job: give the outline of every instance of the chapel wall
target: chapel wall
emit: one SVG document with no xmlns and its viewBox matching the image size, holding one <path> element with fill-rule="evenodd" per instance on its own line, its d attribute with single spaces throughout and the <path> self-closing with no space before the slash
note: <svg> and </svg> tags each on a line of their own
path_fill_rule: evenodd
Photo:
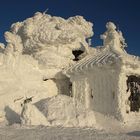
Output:
<svg viewBox="0 0 140 140">
<path fill-rule="evenodd" d="M 127 92 L 128 88 L 127 81 L 129 76 L 140 76 L 140 73 L 138 69 L 134 69 L 129 67 L 129 68 L 125 66 L 122 69 L 122 73 L 121 71 L 119 78 L 120 76 L 119 81 L 119 95 L 121 95 L 117 97 L 119 97 L 119 102 L 120 102 L 119 106 L 121 114 L 122 121 L 126 123 L 140 122 L 140 112 L 135 111 L 131 111 L 129 97 L 130 99 L 131 94 L 130 90 L 128 91 Z"/>
<path fill-rule="evenodd" d="M 91 108 L 96 111 L 105 114 L 109 114 L 113 116 L 115 116 L 116 111 L 118 107 L 117 100 L 118 100 L 117 93 L 117 75 L 115 71 L 108 69 L 97 68 L 89 72 L 88 77 L 89 81 L 90 89 L 92 93 Z"/>
<path fill-rule="evenodd" d="M 80 75 L 75 75 L 71 77 L 72 83 L 72 97 L 79 100 L 81 103 L 85 104 L 86 107 L 86 102 L 85 98 L 86 94 L 85 96 L 86 88 L 86 77 L 83 75 L 84 76 Z"/>
</svg>

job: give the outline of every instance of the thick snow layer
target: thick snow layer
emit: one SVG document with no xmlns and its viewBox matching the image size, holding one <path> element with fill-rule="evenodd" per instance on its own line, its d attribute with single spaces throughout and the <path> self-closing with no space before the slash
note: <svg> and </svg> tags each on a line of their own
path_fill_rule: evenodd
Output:
<svg viewBox="0 0 140 140">
<path fill-rule="evenodd" d="M 31 50 L 31 52 L 38 51 L 40 50 L 38 49 L 45 49 L 52 46 L 56 47 L 60 46 L 60 48 L 65 46 L 62 45 L 76 43 L 83 43 L 84 39 L 87 38 L 91 37 L 93 34 L 92 28 L 92 24 L 91 23 L 86 21 L 83 17 L 79 16 L 72 17 L 67 19 L 64 19 L 60 17 L 56 17 L 45 14 L 40 13 L 38 12 L 31 18 L 29 18 L 22 22 L 13 24 L 11 28 L 12 32 L 20 36 L 22 39 L 24 45 L 24 49 Z M 78 47 L 79 46 L 75 46 L 71 45 L 72 46 L 68 46 L 72 49 L 77 49 Z"/>
<path fill-rule="evenodd" d="M 67 139 L 74 140 L 94 140 L 92 139 L 99 140 L 139 140 L 140 138 L 140 128 L 138 124 L 134 126 L 124 127 L 126 126 L 119 125 L 119 123 L 112 118 L 108 117 L 104 117 L 104 116 L 100 114 L 96 114 L 98 118 L 97 122 L 98 121 L 102 125 L 104 129 L 100 130 L 98 130 L 94 128 L 83 127 L 83 128 L 76 126 L 78 127 L 64 127 L 56 126 L 52 127 L 36 126 L 22 126 L 15 124 L 9 127 L 10 126 L 6 127 L 0 125 L 0 139 L 5 140 L 23 140 L 27 139 L 44 140 L 65 140 L 63 139 L 69 140 Z"/>
<path fill-rule="evenodd" d="M 140 131 L 134 130 L 121 131 L 123 130 L 121 128 L 120 131 L 119 131 L 115 133 L 111 132 L 109 133 L 104 132 L 106 131 L 101 131 L 89 128 L 71 128 L 53 127 L 42 127 L 40 126 L 36 128 L 33 127 L 29 128 L 22 127 L 22 128 L 15 126 L 11 127 L 0 128 L 0 139 L 3 140 L 139 140 L 140 138 Z"/>
<path fill-rule="evenodd" d="M 126 117 L 125 102 L 127 96 L 123 93 L 126 93 L 126 74 L 135 74 L 140 75 L 139 68 L 139 58 L 131 57 L 125 51 L 126 44 L 121 32 L 116 30 L 116 27 L 111 21 L 106 24 L 107 30 L 102 36 L 104 46 L 97 49 L 93 49 L 88 46 L 91 45 L 91 41 L 87 42 L 93 34 L 92 28 L 93 24 L 87 21 L 81 16 L 71 17 L 67 19 L 51 16 L 47 14 L 38 12 L 32 17 L 27 19 L 22 22 L 18 22 L 13 24 L 10 31 L 5 32 L 5 39 L 7 43 L 6 45 L 0 43 L 0 121 L 1 125 L 22 125 L 21 129 L 27 125 L 39 125 L 69 127 L 91 127 L 100 129 L 102 128 L 111 131 L 115 125 L 115 131 L 119 130 L 118 128 L 123 125 L 112 117 L 116 114 L 123 112 Z M 26 104 L 25 99 L 29 99 L 33 98 L 32 102 Z M 118 57 L 121 58 L 121 63 L 118 63 Z M 69 68 L 69 73 L 63 72 Z M 128 121 L 131 115 L 127 114 Z M 110 69 L 106 72 L 105 67 Z M 85 57 L 84 61 L 80 60 Z M 135 115 L 135 119 L 139 117 Z M 112 68 L 111 67 L 115 68 L 115 72 Z M 24 102 L 23 106 L 20 105 Z M 99 72 L 99 67 L 101 68 Z"/>
<path fill-rule="evenodd" d="M 0 110 L 5 110 L 3 109 L 7 106 L 10 106 L 10 108 L 18 113 L 22 110 L 20 108 L 19 106 L 22 101 L 18 99 L 29 97 L 34 97 L 33 101 L 35 102 L 40 100 L 41 99 L 57 95 L 58 89 L 56 84 L 53 80 L 43 81 L 44 75 L 44 73 L 39 70 L 37 66 L 37 62 L 30 56 L 26 55 L 22 55 L 18 57 L 10 56 L 12 55 L 7 56 L 3 54 L 1 54 L 1 61 L 2 65 L 0 67 L 0 73 L 1 77 L 0 82 L 1 86 L 0 87 Z"/>
<path fill-rule="evenodd" d="M 97 139 L 104 140 L 139 140 L 140 138 L 140 129 L 139 124 L 135 125 L 128 126 L 124 126 L 117 121 L 113 118 L 108 117 L 101 114 L 95 112 L 94 116 L 95 115 L 97 119 L 97 122 L 101 125 L 99 125 L 98 129 L 100 128 L 100 130 L 94 129 L 96 128 L 82 127 L 82 128 L 78 125 L 73 127 L 73 126 L 67 123 L 65 123 L 66 126 L 70 126 L 68 127 L 63 127 L 59 124 L 63 122 L 62 121 L 60 117 L 60 113 L 62 113 L 64 123 L 66 121 L 68 117 L 65 109 L 70 109 L 72 100 L 65 96 L 61 97 L 62 96 L 57 96 L 49 99 L 45 99 L 39 103 L 35 104 L 46 116 L 50 114 L 51 117 L 55 119 L 55 120 L 51 120 L 53 125 L 53 121 L 55 122 L 55 124 L 57 119 L 57 124 L 58 126 L 45 127 L 41 125 L 39 126 L 26 126 L 18 124 L 14 124 L 11 126 L 5 126 L 5 127 L 0 124 L 0 139 L 9 140 L 19 140 L 32 139 L 41 140 L 45 139 L 50 140 L 58 140 L 67 139 L 78 140 L 76 139 L 85 140 Z M 81 104 L 77 103 L 79 107 L 75 107 L 77 108 L 77 116 L 79 113 L 82 114 L 86 111 L 85 110 Z M 73 115 L 76 114 L 71 112 L 76 112 L 74 107 L 74 111 L 70 110 L 69 114 Z M 54 110 L 52 111 L 49 110 L 49 107 Z M 82 121 L 86 119 L 85 118 L 80 120 Z M 60 102 L 64 100 L 64 103 Z M 38 116 L 34 116 L 35 119 Z M 51 112 L 55 111 L 54 114 Z M 65 106 L 64 105 L 64 104 L 68 106 L 67 107 Z M 33 111 L 35 109 L 32 109 L 32 113 Z M 67 105 L 70 103 L 70 106 Z M 64 109 L 64 111 L 61 110 Z M 57 106 L 58 103 L 58 108 Z M 90 120 L 89 118 L 88 121 Z M 38 122 L 40 121 L 39 119 Z M 83 125 L 86 126 L 88 125 Z"/>
<path fill-rule="evenodd" d="M 92 27 L 92 23 L 88 22 L 81 16 L 77 16 L 68 18 L 69 19 L 64 19 L 60 17 L 57 17 L 37 12 L 33 17 L 29 18 L 22 22 L 18 22 L 12 25 L 11 28 L 11 32 L 6 32 L 5 35 L 6 41 L 9 42 L 7 46 L 14 45 L 13 49 L 19 52 L 23 52 L 25 54 L 32 54 L 33 57 L 38 60 L 39 64 L 41 68 L 46 66 L 48 68 L 62 68 L 68 66 L 72 63 L 72 59 L 74 59 L 74 55 L 72 54 L 72 50 L 82 49 L 83 50 L 87 53 L 89 53 L 88 44 L 86 41 L 87 38 L 90 38 L 93 34 Z M 7 49 L 10 48 L 9 46 Z"/>
<path fill-rule="evenodd" d="M 56 95 L 58 96 L 54 96 L 54 97 L 42 100 L 34 104 L 38 107 L 38 108 L 46 117 L 52 126 L 56 126 L 75 127 L 79 126 L 82 127 L 94 127 L 96 126 L 96 122 L 94 112 L 89 110 L 85 109 L 84 105 L 70 97 L 63 95 Z"/>
<path fill-rule="evenodd" d="M 88 43 L 85 41 L 93 35 L 92 27 L 92 23 L 88 22 L 81 16 L 77 16 L 66 19 L 59 17 L 55 17 L 42 13 L 37 12 L 33 17 L 29 18 L 22 22 L 18 22 L 12 25 L 10 31 L 5 32 L 4 36 L 7 44 L 0 43 L 0 77 L 1 75 L 0 84 L 0 111 L 4 113 L 0 113 L 1 118 L 0 121 L 5 120 L 5 113 L 8 118 L 12 118 L 10 123 L 14 123 L 14 118 L 12 114 L 17 114 L 16 117 L 20 114 L 22 109 L 20 105 L 23 99 L 33 97 L 33 102 L 36 102 L 40 100 L 45 98 L 54 96 L 59 93 L 63 93 L 66 89 L 63 90 L 62 87 L 69 87 L 69 82 L 66 78 L 62 73 L 62 69 L 63 69 L 74 63 L 73 59 L 76 57 L 72 54 L 72 50 L 80 49 L 85 51 L 85 56 L 88 52 Z M 68 81 L 68 84 L 66 85 L 65 81 Z M 19 123 L 19 117 L 17 120 Z"/>
<path fill-rule="evenodd" d="M 21 124 L 24 125 L 49 125 L 49 122 L 48 122 L 46 117 L 33 105 L 30 103 L 25 103 L 27 104 L 23 104 L 23 106 L 21 114 Z"/>
</svg>

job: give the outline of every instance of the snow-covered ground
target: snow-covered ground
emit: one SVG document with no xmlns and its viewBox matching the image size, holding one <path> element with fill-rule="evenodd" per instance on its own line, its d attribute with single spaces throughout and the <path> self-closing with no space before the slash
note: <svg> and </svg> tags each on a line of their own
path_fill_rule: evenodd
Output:
<svg viewBox="0 0 140 140">
<path fill-rule="evenodd" d="M 62 127 L 62 125 L 60 126 L 41 126 L 43 125 L 36 126 L 30 126 L 18 124 L 14 124 L 9 126 L 0 125 L 0 140 L 140 140 L 140 128 L 139 124 L 128 124 L 130 125 L 123 124 L 113 118 L 112 118 L 108 116 L 108 117 L 96 112 L 95 114 L 96 120 L 97 123 L 98 121 L 98 125 L 95 125 L 95 127 Z"/>
<path fill-rule="evenodd" d="M 0 128 L 0 140 L 139 140 L 140 138 L 140 131 L 136 130 L 123 130 L 122 132 L 120 131 L 113 133 L 115 132 L 110 132 L 108 133 L 102 130 L 99 130 L 101 131 L 91 128 L 72 128 L 54 127 L 46 127 L 40 126 L 36 128 L 33 127 L 27 128 L 22 127 L 18 126 L 11 126 L 13 127 L 8 127 Z"/>
</svg>

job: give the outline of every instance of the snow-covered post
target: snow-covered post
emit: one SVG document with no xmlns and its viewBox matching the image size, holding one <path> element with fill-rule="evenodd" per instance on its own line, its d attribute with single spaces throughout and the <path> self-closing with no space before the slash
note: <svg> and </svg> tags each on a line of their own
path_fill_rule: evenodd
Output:
<svg viewBox="0 0 140 140">
<path fill-rule="evenodd" d="M 123 49 L 128 46 L 127 45 L 125 42 L 125 39 L 124 39 L 121 31 L 117 31 L 116 28 L 115 24 L 111 22 L 108 22 L 106 25 L 107 30 L 104 34 L 99 37 L 102 39 L 103 39 L 103 44 L 105 48 L 109 48 L 116 51 L 116 52 L 121 53 L 125 53 L 127 52 Z"/>
<path fill-rule="evenodd" d="M 21 120 L 21 124 L 24 125 L 48 125 L 46 126 L 50 125 L 48 121 L 47 120 L 47 119 L 31 102 L 32 102 L 32 97 L 30 98 L 26 98 L 24 101 L 22 105 Z"/>
</svg>

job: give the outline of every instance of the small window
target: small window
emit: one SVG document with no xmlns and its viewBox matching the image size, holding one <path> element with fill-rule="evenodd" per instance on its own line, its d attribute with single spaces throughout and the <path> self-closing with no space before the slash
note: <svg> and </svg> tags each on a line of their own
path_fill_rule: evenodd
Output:
<svg viewBox="0 0 140 140">
<path fill-rule="evenodd" d="M 80 59 L 78 57 L 83 53 L 85 52 L 81 50 L 76 50 L 72 51 L 72 52 L 75 57 L 76 58 L 72 60 L 77 61 Z"/>
<path fill-rule="evenodd" d="M 43 81 L 46 81 L 50 79 L 44 78 L 43 77 Z"/>
<path fill-rule="evenodd" d="M 127 84 L 127 92 L 130 92 L 130 95 L 128 99 L 130 103 L 130 111 L 137 112 L 139 112 L 140 106 L 140 76 L 130 75 L 129 77 L 128 75 Z"/>
</svg>

